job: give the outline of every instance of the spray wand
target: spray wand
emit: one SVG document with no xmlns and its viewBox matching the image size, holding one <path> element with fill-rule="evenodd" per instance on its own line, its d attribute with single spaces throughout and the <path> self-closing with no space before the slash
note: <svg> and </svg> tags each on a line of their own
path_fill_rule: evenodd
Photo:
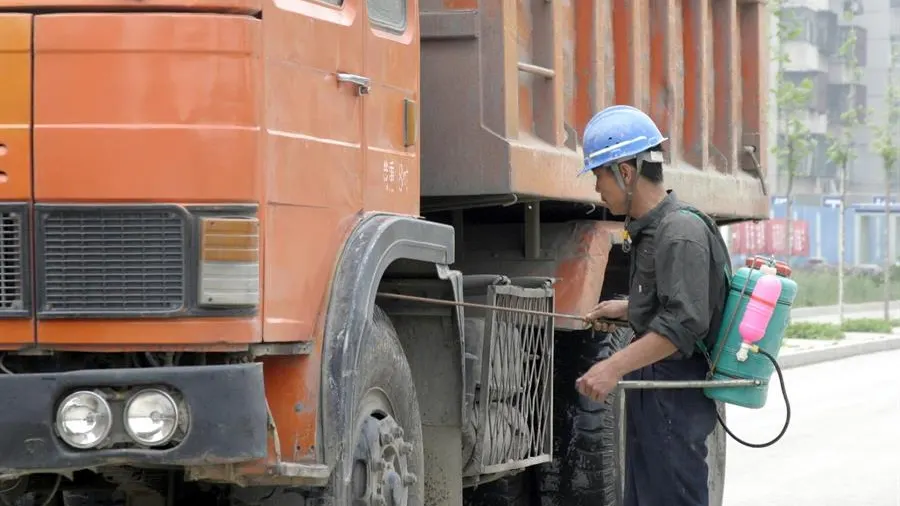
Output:
<svg viewBox="0 0 900 506">
<path fill-rule="evenodd" d="M 621 327 L 629 327 L 630 323 L 624 320 L 601 318 L 590 320 L 578 315 L 517 308 L 495 306 L 483 304 L 400 294 L 385 292 L 377 292 L 377 297 L 381 298 L 448 306 L 493 310 L 553 318 L 567 319 L 582 322 L 586 325 L 584 329 L 592 328 L 595 323 L 604 323 Z M 715 388 L 749 386 L 758 386 L 762 383 L 758 380 L 732 380 L 716 381 L 708 379 L 702 382 L 692 381 L 650 382 L 644 381 L 619 381 L 620 389 L 697 388 Z M 779 434 L 773 440 L 763 443 L 751 443 L 743 440 L 735 435 L 727 426 L 717 410 L 717 419 L 724 430 L 732 439 L 745 446 L 753 448 L 764 448 L 772 445 L 782 438 L 789 426 L 791 415 L 791 409 L 781 368 L 773 356 L 756 345 L 752 345 L 749 351 L 763 355 L 773 364 L 778 377 L 786 408 L 786 417 L 784 425 Z M 734 313 L 729 322 L 729 326 L 734 324 Z"/>
</svg>

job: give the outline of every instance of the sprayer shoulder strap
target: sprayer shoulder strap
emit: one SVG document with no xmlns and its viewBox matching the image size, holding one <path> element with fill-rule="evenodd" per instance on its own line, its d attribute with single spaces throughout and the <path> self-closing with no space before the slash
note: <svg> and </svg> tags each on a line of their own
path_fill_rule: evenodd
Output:
<svg viewBox="0 0 900 506">
<path fill-rule="evenodd" d="M 724 266 L 724 271 L 726 282 L 726 287 L 730 285 L 732 273 L 727 246 L 724 241 L 714 223 L 709 220 L 698 210 L 689 206 L 685 206 L 677 210 L 677 212 L 694 216 L 706 225 L 712 236 L 714 242 L 719 244 L 719 254 L 726 257 L 722 259 Z M 710 351 L 703 340 L 698 340 L 696 344 L 712 367 L 714 367 L 710 354 Z M 710 253 L 712 262 L 716 261 L 716 247 L 711 243 Z"/>
<path fill-rule="evenodd" d="M 719 246 L 720 255 L 725 255 L 722 259 L 724 265 L 723 269 L 729 283 L 732 276 L 732 272 L 730 262 L 727 245 L 718 230 L 715 224 L 708 220 L 697 210 L 691 207 L 680 208 L 678 212 L 691 215 L 695 217 L 706 225 L 714 240 Z M 711 247 L 710 255 L 715 262 L 716 247 Z"/>
</svg>

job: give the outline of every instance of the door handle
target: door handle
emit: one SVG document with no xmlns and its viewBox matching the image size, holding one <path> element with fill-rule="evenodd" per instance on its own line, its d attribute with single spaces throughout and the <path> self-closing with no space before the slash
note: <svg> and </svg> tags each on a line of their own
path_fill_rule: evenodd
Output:
<svg viewBox="0 0 900 506">
<path fill-rule="evenodd" d="M 370 78 L 350 73 L 337 72 L 337 79 L 339 83 L 349 83 L 357 86 L 357 94 L 361 96 L 369 94 L 371 89 L 370 82 L 371 82 Z"/>
</svg>

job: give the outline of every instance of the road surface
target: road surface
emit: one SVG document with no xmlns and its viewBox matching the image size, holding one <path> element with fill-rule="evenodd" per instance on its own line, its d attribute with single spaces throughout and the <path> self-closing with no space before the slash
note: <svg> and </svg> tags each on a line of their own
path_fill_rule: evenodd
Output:
<svg viewBox="0 0 900 506">
<path fill-rule="evenodd" d="M 783 438 L 773 446 L 761 449 L 746 448 L 729 438 L 724 506 L 787 506 L 804 505 L 827 506 L 900 506 L 900 351 L 890 351 L 786 370 L 785 378 L 792 409 L 791 424 Z M 783 423 L 785 411 L 779 388 L 773 383 L 766 407 L 756 411 L 728 405 L 727 424 L 737 436 L 751 443 L 765 442 L 776 436 Z"/>
</svg>

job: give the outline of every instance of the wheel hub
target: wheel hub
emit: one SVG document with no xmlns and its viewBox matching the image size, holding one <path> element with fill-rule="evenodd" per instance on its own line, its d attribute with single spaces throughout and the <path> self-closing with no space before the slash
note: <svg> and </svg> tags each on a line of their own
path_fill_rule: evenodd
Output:
<svg viewBox="0 0 900 506">
<path fill-rule="evenodd" d="M 364 420 L 359 438 L 354 453 L 354 463 L 351 481 L 351 489 L 354 495 L 353 506 L 407 506 L 409 498 L 409 488 L 417 482 L 417 476 L 408 470 L 408 457 L 414 449 L 412 444 L 404 440 L 404 431 L 392 416 L 388 415 L 380 419 L 370 416 Z"/>
</svg>

